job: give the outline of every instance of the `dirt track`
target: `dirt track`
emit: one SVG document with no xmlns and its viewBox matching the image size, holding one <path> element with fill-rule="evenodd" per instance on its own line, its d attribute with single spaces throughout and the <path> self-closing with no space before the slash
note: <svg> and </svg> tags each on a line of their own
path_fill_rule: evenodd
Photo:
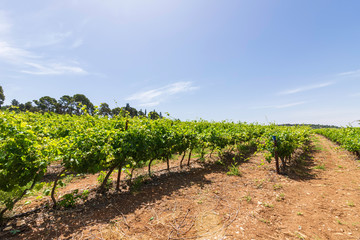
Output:
<svg viewBox="0 0 360 240">
<path fill-rule="evenodd" d="M 133 193 L 128 192 L 111 194 L 106 197 L 94 197 L 74 210 L 42 211 L 17 220 L 20 233 L 15 234 L 14 239 L 72 239 L 242 239 L 360 239 L 360 164 L 353 156 L 321 136 L 316 136 L 313 143 L 314 148 L 311 153 L 298 159 L 299 163 L 288 176 L 275 175 L 273 163 L 261 165 L 263 158 L 261 154 L 254 155 L 239 167 L 243 176 L 228 176 L 222 166 L 215 164 L 203 166 L 199 163 L 193 164 L 191 170 L 172 169 L 170 174 L 164 174 L 144 184 L 139 192 Z M 92 176 L 85 179 L 74 181 L 63 190 L 96 186 L 96 177 Z M 158 164 L 156 168 L 165 168 L 164 164 Z M 3 238 L 11 238 L 8 232 Z"/>
</svg>

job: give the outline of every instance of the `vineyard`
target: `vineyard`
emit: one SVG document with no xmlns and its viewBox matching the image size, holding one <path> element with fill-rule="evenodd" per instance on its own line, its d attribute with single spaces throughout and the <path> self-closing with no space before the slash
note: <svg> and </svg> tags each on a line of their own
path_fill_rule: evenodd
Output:
<svg viewBox="0 0 360 240">
<path fill-rule="evenodd" d="M 340 145 L 345 149 L 356 154 L 358 156 L 360 156 L 360 128 L 348 127 L 347 128 L 337 129 L 320 129 L 316 130 L 316 132 L 339 144 Z"/>
<path fill-rule="evenodd" d="M 312 151 L 312 142 L 315 132 L 308 127 L 267 125 L 228 122 L 186 121 L 172 120 L 168 118 L 153 120 L 143 117 L 134 118 L 119 116 L 110 118 L 98 115 L 61 115 L 53 113 L 18 113 L 3 111 L 0 115 L 0 202 L 0 217 L 6 224 L 6 219 L 11 216 L 10 211 L 23 199 L 35 192 L 41 192 L 51 199 L 51 204 L 46 207 L 53 209 L 65 209 L 76 206 L 78 201 L 86 202 L 90 191 L 73 189 L 69 193 L 61 195 L 57 194 L 70 174 L 76 176 L 97 175 L 99 184 L 96 189 L 98 195 L 105 195 L 109 192 L 121 192 L 121 180 L 126 174 L 128 188 L 134 187 L 140 178 L 134 174 L 139 169 L 146 169 L 146 173 L 140 177 L 150 179 L 155 175 L 153 167 L 160 163 L 168 173 L 175 163 L 179 169 L 190 169 L 194 156 L 206 166 L 206 160 L 216 155 L 216 164 L 226 169 L 228 175 L 240 176 L 239 165 L 247 161 L 252 156 L 261 153 L 262 157 L 260 165 L 268 165 L 267 172 L 287 175 L 291 173 L 291 166 L 301 163 L 306 155 Z M 316 132 L 343 146 L 346 150 L 359 154 L 360 147 L 359 128 L 342 128 L 340 129 L 320 129 Z M 112 174 L 118 174 L 113 185 Z"/>
</svg>

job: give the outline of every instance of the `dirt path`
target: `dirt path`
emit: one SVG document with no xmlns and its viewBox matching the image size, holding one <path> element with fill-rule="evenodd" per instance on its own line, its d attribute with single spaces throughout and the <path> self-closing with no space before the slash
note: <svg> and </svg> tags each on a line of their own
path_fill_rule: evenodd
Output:
<svg viewBox="0 0 360 240">
<path fill-rule="evenodd" d="M 341 149 L 323 137 L 317 135 L 314 139 L 314 150 L 308 155 L 301 155 L 297 160 L 299 164 L 292 169 L 292 173 L 287 176 L 275 174 L 273 163 L 269 164 L 263 161 L 264 157 L 260 154 L 254 155 L 246 162 L 240 165 L 241 176 L 229 176 L 222 165 L 194 163 L 191 169 L 180 170 L 175 168 L 168 174 L 164 174 L 145 184 L 136 192 L 125 192 L 118 194 L 111 194 L 106 197 L 97 196 L 73 210 L 50 211 L 46 210 L 18 220 L 21 232 L 14 235 L 15 239 L 126 239 L 360 239 L 360 163 L 356 161 L 354 156 Z M 66 189 L 80 185 L 84 187 L 96 185 L 96 177 L 90 177 L 68 185 Z M 158 164 L 157 169 L 165 168 L 165 164 Z M 12 237 L 7 233 L 6 238 Z"/>
</svg>

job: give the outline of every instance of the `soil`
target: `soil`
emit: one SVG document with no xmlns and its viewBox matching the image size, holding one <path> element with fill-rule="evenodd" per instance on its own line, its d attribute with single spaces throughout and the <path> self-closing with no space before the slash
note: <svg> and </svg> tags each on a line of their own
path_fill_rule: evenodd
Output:
<svg viewBox="0 0 360 240">
<path fill-rule="evenodd" d="M 267 163 L 261 153 L 255 154 L 238 166 L 242 176 L 232 176 L 227 174 L 228 170 L 223 165 L 216 163 L 218 156 L 207 157 L 205 162 L 193 159 L 190 168 L 177 168 L 180 160 L 172 160 L 170 172 L 166 171 L 166 163 L 159 163 L 152 167 L 156 173 L 152 179 L 147 178 L 136 191 L 128 189 L 125 184 L 125 176 L 122 176 L 122 192 L 111 192 L 105 196 L 94 193 L 98 184 L 96 175 L 91 175 L 80 178 L 75 178 L 63 188 L 59 188 L 57 196 L 76 190 L 90 189 L 91 193 L 87 201 L 78 203 L 75 208 L 55 210 L 43 206 L 49 201 L 48 197 L 38 200 L 32 197 L 23 200 L 12 214 L 30 211 L 29 213 L 10 219 L 5 227 L 0 233 L 0 239 L 360 239 L 360 164 L 356 157 L 321 136 L 315 136 L 312 143 L 312 149 L 308 154 L 300 153 L 296 156 L 296 164 L 290 167 L 286 175 L 277 175 L 274 170 L 274 163 Z M 137 175 L 147 173 L 147 168 L 137 171 Z"/>
</svg>

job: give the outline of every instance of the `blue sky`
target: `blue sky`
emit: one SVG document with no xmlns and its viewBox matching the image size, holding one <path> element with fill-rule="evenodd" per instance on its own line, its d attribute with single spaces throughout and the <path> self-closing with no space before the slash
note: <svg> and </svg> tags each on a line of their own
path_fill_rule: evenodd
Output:
<svg viewBox="0 0 360 240">
<path fill-rule="evenodd" d="M 284 123 L 312 123 L 346 125 L 360 118 L 360 1 L 289 0 L 225 0 L 157 0 L 149 1 L 127 0 L 68 0 L 56 1 L 34 0 L 25 5 L 23 1 L 1 0 L 0 5 L 0 84 L 4 89 L 7 105 L 14 98 L 22 102 L 31 101 L 47 95 L 58 99 L 63 95 L 84 94 L 96 105 L 106 101 L 111 107 L 123 106 L 127 103 L 139 109 L 156 110 L 170 113 L 173 117 L 183 119 L 228 120 L 265 123 L 269 122 Z"/>
</svg>

